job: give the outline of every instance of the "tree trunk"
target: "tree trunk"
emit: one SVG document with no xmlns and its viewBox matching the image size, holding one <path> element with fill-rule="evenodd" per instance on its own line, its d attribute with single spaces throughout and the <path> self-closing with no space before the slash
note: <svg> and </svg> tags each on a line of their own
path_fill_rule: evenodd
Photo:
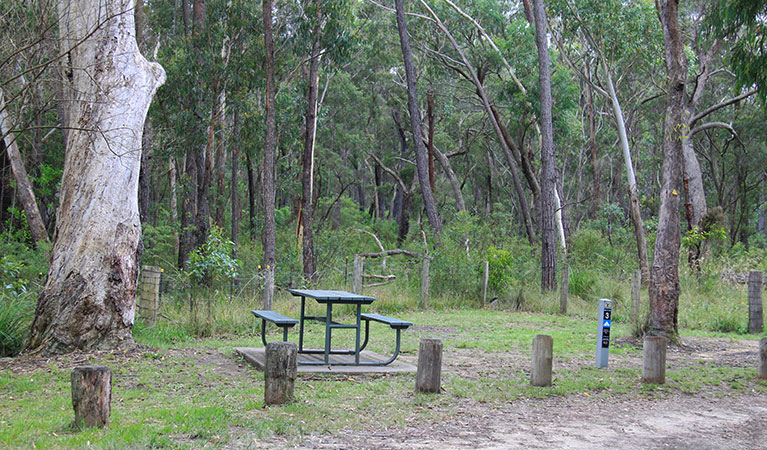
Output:
<svg viewBox="0 0 767 450">
<path fill-rule="evenodd" d="M 179 249 L 179 236 L 177 230 L 178 223 L 177 202 L 177 190 L 176 179 L 177 177 L 176 162 L 175 158 L 171 156 L 169 159 L 169 177 L 170 203 L 169 207 L 170 211 L 174 242 L 174 254 L 178 255 Z"/>
<path fill-rule="evenodd" d="M 63 67 L 65 91 L 69 120 L 64 127 L 69 127 L 56 228 L 47 281 L 39 298 L 28 342 L 28 350 L 47 354 L 133 346 L 132 336 L 141 234 L 137 197 L 141 144 L 141 133 L 148 108 L 156 89 L 164 82 L 165 74 L 158 64 L 146 62 L 136 46 L 133 14 L 123 14 L 133 7 L 133 0 L 124 0 L 104 3 L 94 0 L 61 0 L 59 4 L 60 32 L 63 52 L 68 54 Z"/>
<path fill-rule="evenodd" d="M 12 126 L 8 117 L 8 111 L 4 99 L 3 91 L 0 89 L 0 135 L 3 139 L 3 145 L 6 151 L 17 187 L 18 195 L 26 214 L 31 234 L 35 244 L 42 242 L 48 243 L 49 239 L 39 210 L 33 189 L 19 152 L 15 136 L 12 130 Z"/>
<path fill-rule="evenodd" d="M 685 135 L 683 114 L 687 65 L 681 40 L 678 18 L 678 0 L 660 0 L 658 4 L 664 37 L 666 65 L 669 79 L 663 135 L 663 158 L 661 200 L 654 256 L 649 285 L 650 311 L 649 334 L 666 337 L 675 340 L 677 336 L 677 324 L 678 302 L 680 290 L 678 268 L 680 249 L 680 193 L 682 189 L 682 141 Z"/>
<path fill-rule="evenodd" d="M 300 215 L 300 233 L 302 241 L 302 256 L 304 277 L 307 283 L 312 284 L 316 281 L 316 271 L 314 257 L 312 225 L 313 213 L 314 159 L 314 153 L 316 134 L 318 106 L 319 66 L 321 56 L 319 24 L 315 34 L 316 40 L 313 47 L 309 67 L 308 81 L 309 83 L 307 97 L 305 123 L 302 180 L 302 199 Z M 321 16 L 321 11 L 318 7 L 317 14 Z"/>
<path fill-rule="evenodd" d="M 604 71 L 608 86 L 608 92 L 612 105 L 622 151 L 628 181 L 630 210 L 630 216 L 633 224 L 640 268 L 642 272 L 642 279 L 648 279 L 649 273 L 649 265 L 648 261 L 646 237 L 643 222 L 641 216 L 638 187 L 634 171 L 630 148 L 627 136 L 625 121 L 621 106 L 613 83 L 612 77 L 608 70 L 607 65 L 603 62 L 602 66 Z"/>
<path fill-rule="evenodd" d="M 263 17 L 266 77 L 266 97 L 265 106 L 266 126 L 265 131 L 262 180 L 262 189 L 264 212 L 264 224 L 262 232 L 263 256 L 263 265 L 266 272 L 263 295 L 263 308 L 267 310 L 272 309 L 274 294 L 274 266 L 276 258 L 275 201 L 275 154 L 277 146 L 276 131 L 275 97 L 274 60 L 272 33 L 272 0 L 263 0 Z"/>
<path fill-rule="evenodd" d="M 433 100 L 433 96 L 432 92 L 427 92 L 427 110 L 428 132 L 427 149 L 428 147 L 428 161 L 429 183 L 432 192 L 435 192 L 435 183 L 434 160 L 434 154 L 435 150 L 434 145 L 434 123 Z"/>
<path fill-rule="evenodd" d="M 443 171 L 447 177 L 452 189 L 456 203 L 456 211 L 464 211 L 466 208 L 464 199 L 462 193 L 461 184 L 453 169 L 448 157 L 436 148 L 434 148 L 434 154 L 441 166 Z"/>
<path fill-rule="evenodd" d="M 433 193 L 429 185 L 428 163 L 426 150 L 420 137 L 422 136 L 416 84 L 416 74 L 411 52 L 405 16 L 404 0 L 395 0 L 398 30 L 407 79 L 408 103 L 408 109 L 410 114 L 416 161 L 416 168 L 420 187 L 427 216 L 432 227 L 440 235 L 442 231 L 442 225 L 441 220 L 437 212 Z"/>
<path fill-rule="evenodd" d="M 588 125 L 589 146 L 592 168 L 593 179 L 592 198 L 590 212 L 590 219 L 596 219 L 598 211 L 601 206 L 601 170 L 598 155 L 598 150 L 596 136 L 596 127 L 595 112 L 592 87 L 589 83 L 585 83 L 586 97 L 586 105 Z M 587 65 L 586 76 L 591 76 L 590 70 Z"/>
<path fill-rule="evenodd" d="M 232 228 L 231 231 L 232 241 L 234 244 L 234 257 L 237 258 L 238 253 L 239 233 L 241 210 L 238 188 L 239 180 L 238 181 L 239 171 L 240 148 L 239 139 L 239 111 L 235 108 L 233 119 L 232 144 L 231 167 L 231 224 Z"/>
<path fill-rule="evenodd" d="M 556 290 L 556 265 L 555 200 L 556 178 L 555 166 L 556 162 L 556 152 L 554 147 L 553 136 L 552 107 L 553 103 L 550 80 L 550 65 L 546 27 L 546 18 L 543 0 L 534 0 L 533 5 L 539 62 L 539 68 L 541 140 L 542 181 L 540 215 L 542 271 L 541 287 L 544 292 Z"/>
</svg>

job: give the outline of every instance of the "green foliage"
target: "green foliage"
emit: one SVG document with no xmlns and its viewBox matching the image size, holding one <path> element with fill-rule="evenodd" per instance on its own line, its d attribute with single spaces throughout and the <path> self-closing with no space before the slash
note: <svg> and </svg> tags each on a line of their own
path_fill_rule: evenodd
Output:
<svg viewBox="0 0 767 450">
<path fill-rule="evenodd" d="M 495 292 L 501 292 L 512 286 L 513 282 L 512 274 L 514 273 L 515 260 L 509 251 L 490 246 L 487 251 L 487 257 L 489 269 L 488 272 L 488 289 Z"/>
<path fill-rule="evenodd" d="M 0 292 L 0 357 L 14 356 L 22 349 L 25 333 L 29 327 L 34 309 L 34 297 L 27 295 L 13 295 Z"/>
<path fill-rule="evenodd" d="M 223 238 L 223 231 L 218 227 L 212 226 L 207 241 L 203 246 L 197 248 L 191 253 L 186 272 L 188 277 L 194 282 L 202 283 L 209 279 L 213 281 L 236 277 L 239 266 L 239 261 L 232 257 L 234 245 L 232 241 Z"/>
</svg>

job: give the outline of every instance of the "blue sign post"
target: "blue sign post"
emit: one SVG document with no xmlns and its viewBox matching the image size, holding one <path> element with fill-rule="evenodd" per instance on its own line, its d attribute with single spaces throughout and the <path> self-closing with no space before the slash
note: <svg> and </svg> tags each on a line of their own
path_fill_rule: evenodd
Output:
<svg viewBox="0 0 767 450">
<path fill-rule="evenodd" d="M 596 364 L 597 368 L 606 368 L 608 364 L 609 349 L 611 322 L 612 301 L 608 299 L 601 299 L 599 302 L 599 323 L 596 342 Z"/>
</svg>

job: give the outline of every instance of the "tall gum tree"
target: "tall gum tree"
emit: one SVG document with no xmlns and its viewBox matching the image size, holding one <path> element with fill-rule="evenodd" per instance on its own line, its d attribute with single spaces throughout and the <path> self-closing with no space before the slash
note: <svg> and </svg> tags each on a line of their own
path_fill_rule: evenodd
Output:
<svg viewBox="0 0 767 450">
<path fill-rule="evenodd" d="M 680 225 L 680 194 L 683 188 L 682 183 L 683 157 L 682 143 L 687 131 L 684 126 L 685 86 L 687 63 L 683 46 L 678 15 L 679 0 L 661 0 L 657 3 L 663 31 L 668 82 L 662 146 L 663 153 L 662 176 L 662 184 L 660 192 L 660 207 L 654 254 L 649 283 L 650 315 L 648 334 L 662 336 L 675 340 L 678 335 L 677 322 L 680 287 L 678 270 L 681 238 Z"/>
<path fill-rule="evenodd" d="M 65 107 L 68 111 L 66 151 L 57 219 L 47 281 L 38 301 L 27 345 L 28 351 L 50 354 L 133 346 L 132 338 L 141 236 L 137 196 L 143 127 L 148 108 L 157 88 L 165 82 L 165 72 L 159 64 L 148 62 L 139 52 L 135 38 L 133 0 L 61 0 L 58 4 L 62 52 L 66 54 L 62 66 Z"/>
</svg>

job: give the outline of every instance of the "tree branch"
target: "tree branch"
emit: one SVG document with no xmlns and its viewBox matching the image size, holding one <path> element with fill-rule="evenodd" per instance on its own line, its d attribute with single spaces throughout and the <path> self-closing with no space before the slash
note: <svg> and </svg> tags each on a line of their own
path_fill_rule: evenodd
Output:
<svg viewBox="0 0 767 450">
<path fill-rule="evenodd" d="M 697 121 L 718 110 L 747 98 L 757 93 L 757 89 L 753 89 L 741 95 L 724 101 L 710 107 L 695 116 L 688 121 L 688 126 L 692 129 Z"/>
</svg>

